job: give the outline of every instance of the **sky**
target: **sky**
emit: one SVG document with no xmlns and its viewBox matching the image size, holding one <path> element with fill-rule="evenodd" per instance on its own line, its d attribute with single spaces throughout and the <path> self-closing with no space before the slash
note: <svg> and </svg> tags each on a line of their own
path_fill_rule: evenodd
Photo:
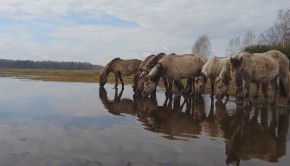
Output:
<svg viewBox="0 0 290 166">
<path fill-rule="evenodd" d="M 224 56 L 230 39 L 237 36 L 243 36 L 248 30 L 258 35 L 274 24 L 279 9 L 286 10 L 290 8 L 290 1 L 284 0 L 174 0 L 8 0 L 0 0 L 0 59 L 27 60 L 42 61 L 42 60 L 88 62 L 93 64 L 104 65 L 114 58 L 119 57 L 125 59 L 130 59 L 135 58 L 143 60 L 146 56 L 163 52 L 167 54 L 173 53 L 180 54 L 191 53 L 193 44 L 199 36 L 205 34 L 209 37 L 211 44 L 211 56 Z"/>
</svg>

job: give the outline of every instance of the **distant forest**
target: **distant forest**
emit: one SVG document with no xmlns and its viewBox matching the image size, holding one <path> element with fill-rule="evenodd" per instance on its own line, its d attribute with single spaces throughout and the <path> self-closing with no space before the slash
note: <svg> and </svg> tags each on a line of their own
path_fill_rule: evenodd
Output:
<svg viewBox="0 0 290 166">
<path fill-rule="evenodd" d="M 47 61 L 40 61 L 20 60 L 14 60 L 0 59 L 0 68 L 6 68 L 25 69 L 47 69 L 66 70 L 88 70 L 99 69 L 103 67 L 99 65 L 95 65 L 85 62 L 67 62 Z"/>
</svg>

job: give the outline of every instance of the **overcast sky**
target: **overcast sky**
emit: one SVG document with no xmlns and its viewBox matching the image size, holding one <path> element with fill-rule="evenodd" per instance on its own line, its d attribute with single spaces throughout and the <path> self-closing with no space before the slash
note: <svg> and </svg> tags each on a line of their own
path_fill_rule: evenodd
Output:
<svg viewBox="0 0 290 166">
<path fill-rule="evenodd" d="M 192 47 L 198 36 L 205 34 L 209 37 L 212 47 L 212 55 L 216 55 L 221 56 L 225 54 L 230 39 L 235 36 L 243 36 L 249 29 L 257 35 L 263 32 L 275 22 L 277 13 L 279 9 L 286 10 L 290 8 L 290 1 L 286 0 L 215 0 L 208 1 L 204 0 L 0 0 L 0 59 L 31 60 L 77 61 L 103 65 L 109 62 L 112 58 L 119 57 L 126 59 L 133 58 L 143 59 L 150 54 L 157 54 L 161 52 L 182 54 L 185 53 L 191 53 Z"/>
</svg>

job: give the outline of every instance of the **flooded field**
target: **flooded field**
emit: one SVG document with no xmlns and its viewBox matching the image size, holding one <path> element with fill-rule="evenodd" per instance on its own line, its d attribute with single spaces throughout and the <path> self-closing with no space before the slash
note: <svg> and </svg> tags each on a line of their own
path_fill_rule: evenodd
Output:
<svg viewBox="0 0 290 166">
<path fill-rule="evenodd" d="M 112 85 L 107 85 L 101 89 L 97 83 L 66 83 L 34 81 L 9 77 L 0 77 L 0 165 L 20 165 L 24 166 L 43 165 L 65 165 L 72 166 L 87 165 L 91 166 L 98 165 L 192 165 L 202 166 L 217 165 L 251 165 L 255 166 L 274 165 L 289 165 L 290 159 L 289 110 L 282 106 L 272 108 L 263 101 L 257 101 L 250 111 L 237 107 L 232 98 L 225 104 L 210 99 L 209 94 L 198 100 L 177 95 L 167 99 L 162 91 L 158 91 L 156 98 L 149 99 L 133 96 L 132 86 L 125 86 L 125 90 L 114 89 Z"/>
</svg>

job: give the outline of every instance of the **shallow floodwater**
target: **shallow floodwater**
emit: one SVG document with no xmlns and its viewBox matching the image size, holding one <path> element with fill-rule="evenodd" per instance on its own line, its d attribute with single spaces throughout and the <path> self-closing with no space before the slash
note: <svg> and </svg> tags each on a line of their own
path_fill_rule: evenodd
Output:
<svg viewBox="0 0 290 166">
<path fill-rule="evenodd" d="M 281 105 L 273 109 L 263 101 L 255 102 L 253 108 L 248 111 L 236 106 L 232 98 L 225 104 L 211 100 L 208 95 L 204 95 L 202 99 L 194 99 L 177 95 L 167 99 L 162 91 L 157 92 L 156 98 L 146 99 L 134 96 L 131 86 L 125 86 L 125 90 L 115 89 L 109 84 L 100 89 L 98 84 L 78 83 L 66 83 L 35 81 L 0 76 L 0 165 L 19 165 L 23 166 L 44 165 L 66 165 L 70 166 L 89 165 L 181 165 L 244 165 L 289 165 L 290 161 L 289 111 Z"/>
</svg>

